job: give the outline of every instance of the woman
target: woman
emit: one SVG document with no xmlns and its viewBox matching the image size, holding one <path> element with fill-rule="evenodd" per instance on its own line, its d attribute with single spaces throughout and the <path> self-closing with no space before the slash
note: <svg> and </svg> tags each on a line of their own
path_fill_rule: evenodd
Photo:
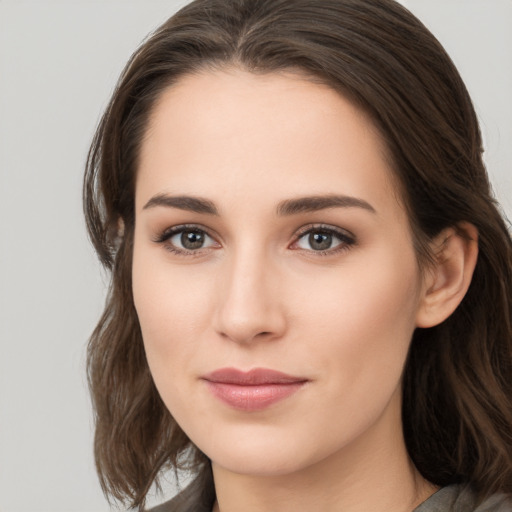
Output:
<svg viewBox="0 0 512 512">
<path fill-rule="evenodd" d="M 512 483 L 512 241 L 492 195 L 482 160 L 482 145 L 474 109 L 460 77 L 439 43 L 407 10 L 390 0 L 196 0 L 177 13 L 148 39 L 127 64 L 92 144 L 85 179 L 85 209 L 90 235 L 103 264 L 112 272 L 112 283 L 104 313 L 90 341 L 88 369 L 96 416 L 95 454 L 101 482 L 106 494 L 142 510 L 147 492 L 163 469 L 187 468 L 195 481 L 158 511 L 310 510 L 337 511 L 509 511 Z"/>
</svg>

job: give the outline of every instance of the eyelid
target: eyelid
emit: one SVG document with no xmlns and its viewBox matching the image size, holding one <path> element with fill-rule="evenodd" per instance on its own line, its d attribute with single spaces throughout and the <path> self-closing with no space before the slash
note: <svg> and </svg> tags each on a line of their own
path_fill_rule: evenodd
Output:
<svg viewBox="0 0 512 512">
<path fill-rule="evenodd" d="M 333 255 L 348 249 L 356 243 L 356 238 L 350 231 L 336 226 L 319 223 L 302 226 L 296 233 L 292 242 L 288 247 L 293 250 L 300 251 L 317 256 Z M 191 257 L 203 255 L 207 251 L 211 249 L 220 247 L 220 243 L 217 241 L 218 237 L 207 228 L 202 225 L 196 224 L 182 224 L 169 227 L 153 238 L 153 242 L 164 245 L 166 249 L 175 254 L 182 256 L 187 256 Z M 216 242 L 217 247 L 206 247 L 193 250 L 182 249 L 168 242 L 172 237 L 185 231 L 198 231 L 203 233 Z M 324 250 L 305 249 L 298 247 L 294 247 L 300 239 L 313 232 L 324 232 L 332 235 L 340 240 L 340 243 L 334 247 Z"/>
<path fill-rule="evenodd" d="M 212 247 L 206 247 L 195 250 L 189 250 L 178 247 L 170 243 L 170 239 L 174 236 L 185 231 L 195 231 L 203 233 L 213 240 L 214 240 L 218 247 L 220 246 L 216 236 L 211 233 L 209 229 L 201 225 L 195 224 L 181 224 L 179 225 L 171 226 L 155 236 L 152 240 L 156 243 L 161 244 L 169 251 L 177 255 L 193 257 L 202 255 L 206 251 L 212 249 Z"/>
<path fill-rule="evenodd" d="M 159 243 L 163 242 L 167 240 L 172 236 L 183 231 L 199 231 L 203 232 L 213 239 L 215 236 L 211 234 L 210 230 L 202 225 L 186 223 L 187 224 L 182 224 L 171 226 L 165 229 L 154 237 L 153 240 L 154 242 Z"/>
<path fill-rule="evenodd" d="M 317 256 L 332 255 L 345 250 L 356 243 L 356 237 L 348 230 L 335 226 L 320 223 L 316 224 L 304 226 L 300 228 L 295 237 L 295 238 L 290 247 L 294 250 L 300 250 Z M 293 245 L 296 245 L 300 239 L 313 232 L 324 232 L 333 235 L 339 239 L 341 243 L 334 247 L 329 249 L 316 251 L 312 249 L 311 250 L 300 248 L 293 248 Z"/>
<path fill-rule="evenodd" d="M 340 235 L 344 237 L 350 238 L 355 240 L 356 236 L 346 229 L 336 226 L 328 224 L 322 223 L 313 223 L 305 225 L 298 229 L 296 237 L 299 238 L 312 231 L 325 231 Z"/>
</svg>

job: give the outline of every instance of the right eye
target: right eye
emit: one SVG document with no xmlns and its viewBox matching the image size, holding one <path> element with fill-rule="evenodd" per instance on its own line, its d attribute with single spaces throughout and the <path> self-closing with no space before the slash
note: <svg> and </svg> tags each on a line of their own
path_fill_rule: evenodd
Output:
<svg viewBox="0 0 512 512">
<path fill-rule="evenodd" d="M 203 249 L 207 249 L 213 247 L 218 247 L 218 243 L 202 229 L 195 227 L 177 226 L 167 230 L 154 241 L 164 244 L 166 248 L 172 252 L 182 255 L 196 253 Z"/>
</svg>

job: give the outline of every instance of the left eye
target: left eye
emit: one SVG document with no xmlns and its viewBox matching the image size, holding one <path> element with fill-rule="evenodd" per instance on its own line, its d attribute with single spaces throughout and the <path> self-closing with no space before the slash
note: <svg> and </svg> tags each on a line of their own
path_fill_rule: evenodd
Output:
<svg viewBox="0 0 512 512">
<path fill-rule="evenodd" d="M 350 245 L 355 242 L 348 236 L 341 233 L 338 233 L 332 230 L 322 229 L 309 230 L 297 240 L 296 244 L 299 248 L 314 251 L 328 251 L 337 248 L 342 245 Z"/>
</svg>

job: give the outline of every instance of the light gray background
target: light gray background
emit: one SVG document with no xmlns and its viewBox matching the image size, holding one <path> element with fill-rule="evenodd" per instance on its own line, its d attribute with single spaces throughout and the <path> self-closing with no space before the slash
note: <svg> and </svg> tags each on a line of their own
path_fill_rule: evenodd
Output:
<svg viewBox="0 0 512 512">
<path fill-rule="evenodd" d="M 100 277 L 99 267 L 85 234 L 81 210 L 81 183 L 83 166 L 90 139 L 118 75 L 129 55 L 147 34 L 187 1 L 55 0 L 0 0 L 0 512 L 100 512 L 109 510 L 97 483 L 92 460 L 92 422 L 84 375 L 85 343 L 101 311 L 106 281 Z M 480 117 L 487 148 L 486 159 L 498 195 L 510 217 L 512 207 L 512 0 L 403 0 L 440 39 L 454 59 L 471 92 Z"/>
</svg>

